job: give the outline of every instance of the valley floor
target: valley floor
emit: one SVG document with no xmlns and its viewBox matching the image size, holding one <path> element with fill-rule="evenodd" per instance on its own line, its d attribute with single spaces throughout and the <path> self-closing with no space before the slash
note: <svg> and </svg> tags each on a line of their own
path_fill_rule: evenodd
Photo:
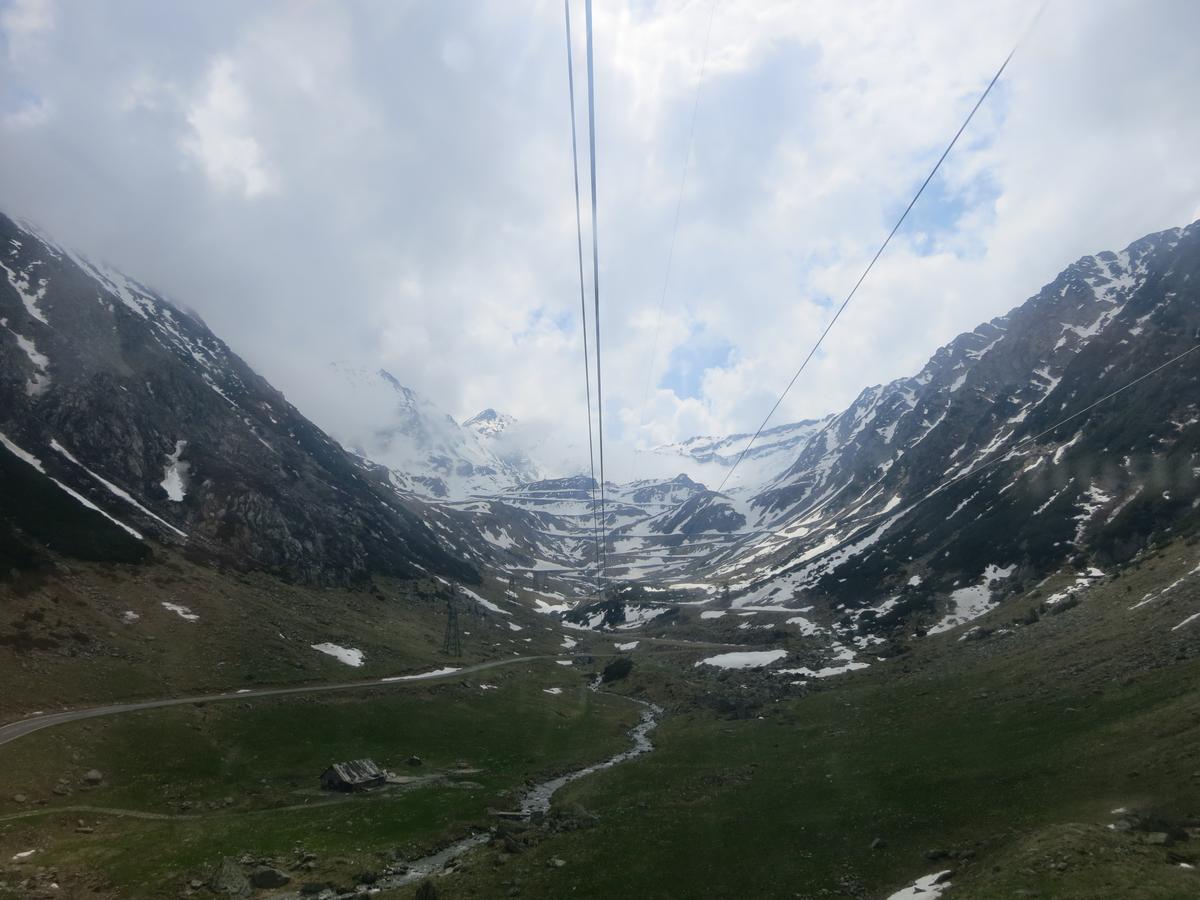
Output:
<svg viewBox="0 0 1200 900">
<path fill-rule="evenodd" d="M 555 797 L 553 814 L 541 824 L 499 823 L 497 838 L 434 882 L 439 898 L 544 897 L 888 897 L 923 876 L 950 870 L 944 898 L 1192 898 L 1200 895 L 1200 647 L 1191 616 L 1200 611 L 1199 549 L 1181 542 L 1086 590 L 1077 604 L 1017 626 L 1044 598 L 1039 591 L 1007 602 L 975 623 L 994 629 L 981 640 L 959 640 L 965 629 L 911 642 L 910 652 L 857 673 L 801 685 L 765 671 L 719 672 L 693 664 L 710 651 L 641 642 L 631 674 L 613 689 L 665 707 L 652 753 L 570 785 Z M 498 826 L 488 808 L 509 808 L 526 782 L 607 757 L 626 746 L 638 707 L 585 688 L 602 659 L 590 666 L 537 661 L 406 688 L 187 705 L 64 724 L 0 747 L 6 788 L 0 811 L 0 897 L 203 897 L 222 858 L 272 864 L 293 877 L 276 895 L 330 885 L 347 890 L 476 827 Z M 367 756 L 411 779 L 382 793 L 341 799 L 319 793 L 315 777 L 331 761 Z M 437 611 L 430 609 L 423 657 L 415 641 L 370 676 L 436 664 Z M 53 689 L 65 697 L 82 667 L 30 653 L 14 671 L 65 672 Z M 489 653 L 512 657 L 522 636 L 485 619 Z M 561 635 L 543 630 L 529 655 L 557 649 Z M 370 640 L 370 611 L 343 633 Z M 327 665 L 308 645 L 296 659 Z M 411 898 L 416 884 L 380 896 Z M 214 619 L 231 613 L 215 606 L 199 613 Z"/>
</svg>

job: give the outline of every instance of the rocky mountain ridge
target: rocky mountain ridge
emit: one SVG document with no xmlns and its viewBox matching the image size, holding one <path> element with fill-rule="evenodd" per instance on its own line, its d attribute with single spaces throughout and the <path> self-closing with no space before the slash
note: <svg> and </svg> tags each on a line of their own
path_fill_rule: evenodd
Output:
<svg viewBox="0 0 1200 900">
<path fill-rule="evenodd" d="M 446 551 L 413 509 L 364 480 L 354 460 L 240 359 L 194 315 L 170 303 L 148 287 L 59 246 L 33 228 L 0 216 L 0 323 L 0 424 L 5 470 L 40 500 L 6 491 L 0 501 L 4 557 L 11 564 L 32 564 L 45 546 L 65 552 L 115 553 L 125 559 L 142 554 L 148 535 L 189 552 L 314 583 L 362 583 L 374 574 L 411 575 L 431 570 L 471 581 L 478 577 L 472 567 Z M 55 496 L 55 516 L 41 501 Z"/>
</svg>

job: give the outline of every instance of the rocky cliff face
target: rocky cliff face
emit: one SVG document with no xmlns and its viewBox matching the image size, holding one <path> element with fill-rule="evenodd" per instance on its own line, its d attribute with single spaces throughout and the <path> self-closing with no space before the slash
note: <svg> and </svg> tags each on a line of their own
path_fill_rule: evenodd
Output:
<svg viewBox="0 0 1200 900">
<path fill-rule="evenodd" d="M 475 571 L 446 550 L 417 516 L 391 493 L 379 490 L 363 477 L 357 462 L 242 361 L 196 317 L 134 281 L 65 250 L 26 227 L 0 215 L 0 390 L 0 430 L 6 437 L 9 468 L 33 480 L 51 477 L 79 498 L 80 516 L 102 511 L 106 525 L 276 573 L 287 578 L 319 583 L 359 582 L 375 574 L 410 575 L 426 569 L 471 579 Z M 1 499 L 10 544 L 35 544 L 26 505 Z"/>
</svg>

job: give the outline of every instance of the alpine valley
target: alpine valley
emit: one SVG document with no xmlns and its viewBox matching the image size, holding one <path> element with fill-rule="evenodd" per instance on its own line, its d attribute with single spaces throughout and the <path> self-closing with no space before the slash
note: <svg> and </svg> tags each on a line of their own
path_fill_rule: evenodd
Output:
<svg viewBox="0 0 1200 900">
<path fill-rule="evenodd" d="M 33 226 L 0 215 L 0 718 L 0 897 L 358 896 L 409 897 L 1200 897 L 1200 351 L 1200 222 L 1075 260 L 1012 310 L 935 350 L 919 373 L 864 389 L 845 411 L 766 429 L 739 463 L 750 434 L 702 436 L 645 451 L 669 477 L 603 484 L 542 458 L 524 423 L 490 407 L 461 423 L 404 384 L 405 374 L 336 361 L 324 367 L 324 391 L 356 399 L 310 419 L 189 311 L 136 280 L 60 245 Z M 383 790 L 330 798 L 316 783 L 330 762 L 371 757 L 390 773 Z"/>
</svg>

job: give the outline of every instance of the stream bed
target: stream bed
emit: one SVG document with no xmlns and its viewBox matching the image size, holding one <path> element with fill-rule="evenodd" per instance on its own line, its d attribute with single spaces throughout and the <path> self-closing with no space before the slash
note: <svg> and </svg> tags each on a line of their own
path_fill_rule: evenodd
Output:
<svg viewBox="0 0 1200 900">
<path fill-rule="evenodd" d="M 600 771 L 613 767 L 636 757 L 651 752 L 654 748 L 648 734 L 657 726 L 662 709 L 656 705 L 626 697 L 644 708 L 640 722 L 630 732 L 632 746 L 606 760 L 539 783 L 527 790 L 520 801 L 519 809 L 526 821 L 536 813 L 546 813 L 556 792 L 566 785 Z M 482 831 L 461 839 L 432 854 L 409 862 L 407 872 L 382 879 L 374 886 L 380 888 L 393 888 L 419 881 L 441 873 L 448 864 L 489 841 L 493 835 L 490 831 Z"/>
</svg>

